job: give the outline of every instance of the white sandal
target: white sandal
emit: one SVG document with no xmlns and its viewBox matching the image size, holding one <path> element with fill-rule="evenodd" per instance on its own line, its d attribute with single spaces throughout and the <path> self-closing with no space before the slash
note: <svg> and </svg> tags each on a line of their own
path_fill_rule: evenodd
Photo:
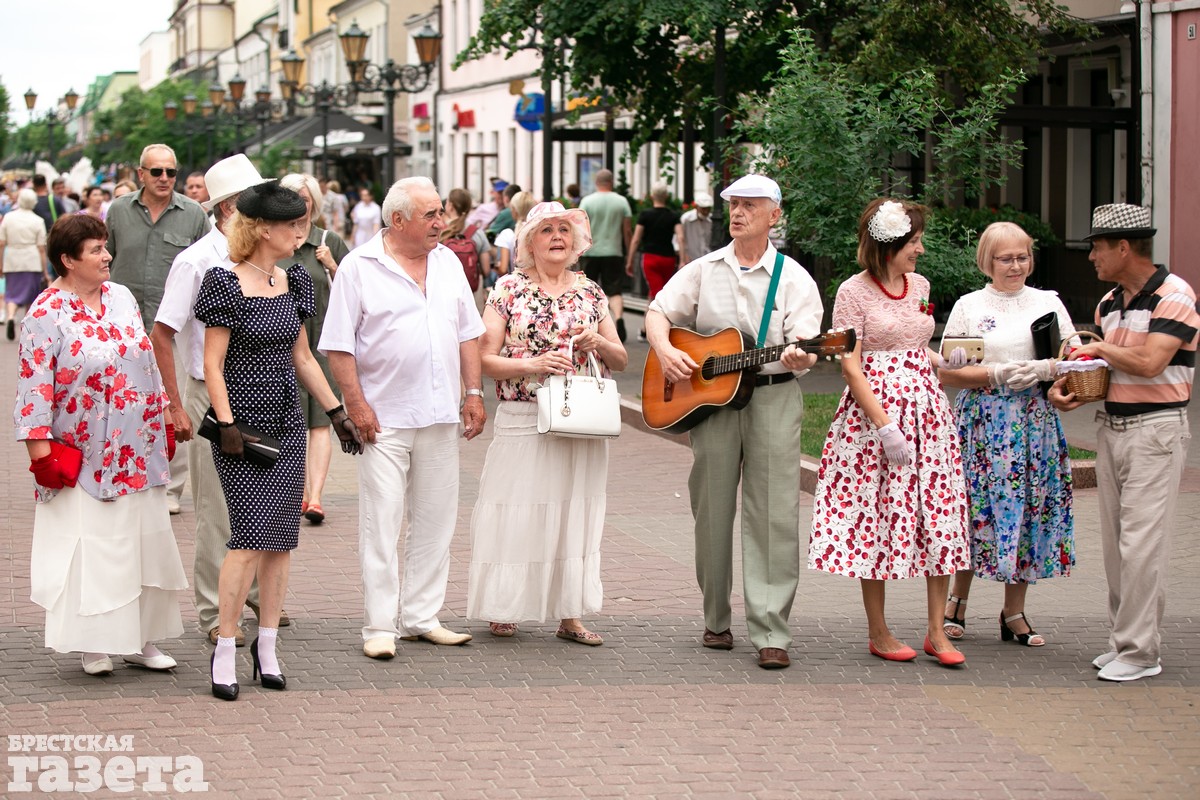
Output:
<svg viewBox="0 0 1200 800">
<path fill-rule="evenodd" d="M 955 604 L 954 616 L 944 616 L 944 620 L 943 629 L 947 637 L 953 640 L 961 640 L 965 635 L 966 620 L 963 611 L 967 601 L 954 595 L 950 595 L 947 602 Z"/>
</svg>

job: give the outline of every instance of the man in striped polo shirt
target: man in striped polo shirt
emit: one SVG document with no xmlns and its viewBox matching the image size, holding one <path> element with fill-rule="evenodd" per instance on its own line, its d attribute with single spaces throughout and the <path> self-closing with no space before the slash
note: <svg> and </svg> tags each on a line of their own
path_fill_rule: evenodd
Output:
<svg viewBox="0 0 1200 800">
<path fill-rule="evenodd" d="M 1095 317 L 1105 340 L 1073 350 L 1071 359 L 1087 356 L 1105 360 L 1113 369 L 1104 411 L 1096 413 L 1099 428 L 1097 463 L 1102 548 L 1109 590 L 1110 650 L 1092 661 L 1103 680 L 1129 681 L 1160 674 L 1160 634 L 1176 502 L 1189 436 L 1186 407 L 1190 399 L 1200 318 L 1195 293 L 1187 283 L 1152 261 L 1152 229 L 1150 210 L 1126 204 L 1098 206 L 1093 213 L 1090 257 L 1100 279 L 1118 284 L 1100 302 Z M 1059 380 L 1050 390 L 1049 400 L 1062 411 L 1081 406 Z"/>
</svg>

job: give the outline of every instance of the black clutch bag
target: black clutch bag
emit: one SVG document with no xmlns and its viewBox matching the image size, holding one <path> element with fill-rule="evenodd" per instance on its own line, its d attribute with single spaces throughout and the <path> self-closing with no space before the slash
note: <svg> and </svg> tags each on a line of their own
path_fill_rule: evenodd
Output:
<svg viewBox="0 0 1200 800">
<path fill-rule="evenodd" d="M 1034 359 L 1039 360 L 1058 357 L 1061 343 L 1061 338 L 1057 314 L 1053 312 L 1048 312 L 1031 323 L 1031 332 L 1034 348 Z M 1052 384 L 1048 382 L 1040 382 L 1039 385 L 1044 396 Z"/>
<path fill-rule="evenodd" d="M 236 426 L 244 435 L 254 437 L 258 441 L 243 440 L 244 456 L 247 461 L 260 467 L 268 469 L 274 466 L 279 458 L 281 445 L 278 439 L 262 432 L 247 423 L 237 421 Z M 197 432 L 200 436 L 220 445 L 220 429 L 213 409 L 210 405 Z"/>
</svg>

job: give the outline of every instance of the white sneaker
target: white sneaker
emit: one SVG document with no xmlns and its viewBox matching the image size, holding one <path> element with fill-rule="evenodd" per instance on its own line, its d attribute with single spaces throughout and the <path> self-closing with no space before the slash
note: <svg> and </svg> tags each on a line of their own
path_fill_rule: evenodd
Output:
<svg viewBox="0 0 1200 800">
<path fill-rule="evenodd" d="M 1102 669 L 1117 658 L 1118 654 L 1116 651 L 1109 651 L 1097 657 L 1091 662 L 1094 668 L 1099 670 Z"/>
<path fill-rule="evenodd" d="M 1149 667 L 1128 664 L 1117 659 L 1113 659 L 1109 664 L 1102 668 L 1098 676 L 1101 680 L 1116 681 L 1131 681 L 1160 674 L 1162 670 L 1160 663 Z"/>
<path fill-rule="evenodd" d="M 168 495 L 167 501 L 168 509 L 170 515 L 179 515 L 181 512 L 181 507 L 178 499 Z"/>
</svg>

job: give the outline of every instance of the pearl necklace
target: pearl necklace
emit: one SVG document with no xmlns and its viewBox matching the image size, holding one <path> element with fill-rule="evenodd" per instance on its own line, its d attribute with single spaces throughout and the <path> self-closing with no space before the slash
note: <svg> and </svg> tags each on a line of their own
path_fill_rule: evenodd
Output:
<svg viewBox="0 0 1200 800">
<path fill-rule="evenodd" d="M 274 266 L 270 272 L 269 272 L 248 261 L 244 259 L 243 262 L 268 277 L 268 285 L 273 288 L 276 284 L 274 273 Z"/>
</svg>

